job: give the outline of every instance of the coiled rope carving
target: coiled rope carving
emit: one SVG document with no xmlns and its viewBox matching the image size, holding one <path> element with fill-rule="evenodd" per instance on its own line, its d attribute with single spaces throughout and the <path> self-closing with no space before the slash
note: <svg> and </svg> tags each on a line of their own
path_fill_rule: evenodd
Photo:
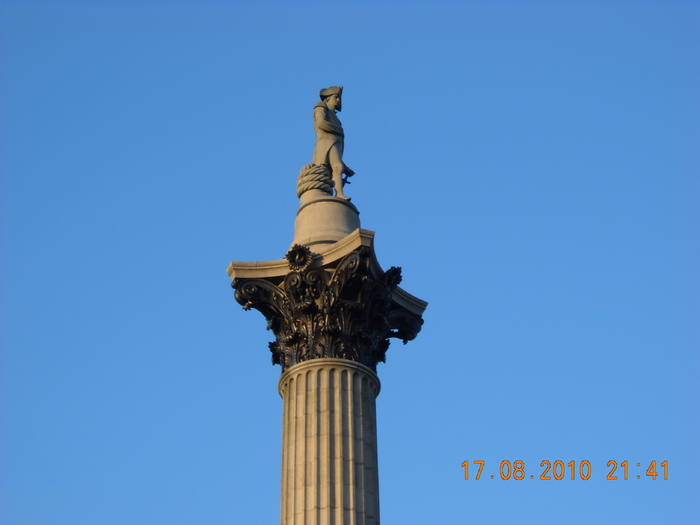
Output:
<svg viewBox="0 0 700 525">
<path fill-rule="evenodd" d="M 332 196 L 334 184 L 329 170 L 324 165 L 308 164 L 302 168 L 298 177 L 297 186 L 297 196 L 300 197 L 304 193 L 310 190 L 318 189 Z"/>
</svg>

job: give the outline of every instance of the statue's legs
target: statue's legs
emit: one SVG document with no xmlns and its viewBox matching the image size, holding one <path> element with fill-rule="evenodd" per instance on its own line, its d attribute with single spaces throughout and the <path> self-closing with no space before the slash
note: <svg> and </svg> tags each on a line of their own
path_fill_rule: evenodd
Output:
<svg viewBox="0 0 700 525">
<path fill-rule="evenodd" d="M 329 163 L 331 167 L 333 181 L 336 192 L 336 197 L 338 197 L 346 200 L 350 200 L 350 197 L 345 196 L 343 192 L 343 186 L 344 184 L 342 176 L 345 169 L 345 166 L 342 160 L 340 152 L 335 144 L 329 151 Z"/>
</svg>

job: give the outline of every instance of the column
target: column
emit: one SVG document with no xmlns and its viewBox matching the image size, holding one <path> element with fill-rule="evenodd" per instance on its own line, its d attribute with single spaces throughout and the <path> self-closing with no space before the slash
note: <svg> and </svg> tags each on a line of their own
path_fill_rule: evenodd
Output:
<svg viewBox="0 0 700 525">
<path fill-rule="evenodd" d="M 284 371 L 278 387 L 284 403 L 283 413 L 281 525 L 379 525 L 379 513 L 376 419 L 376 398 L 380 389 L 379 379 L 371 369 L 357 362 L 334 358 L 318 358 L 297 364 Z"/>
</svg>

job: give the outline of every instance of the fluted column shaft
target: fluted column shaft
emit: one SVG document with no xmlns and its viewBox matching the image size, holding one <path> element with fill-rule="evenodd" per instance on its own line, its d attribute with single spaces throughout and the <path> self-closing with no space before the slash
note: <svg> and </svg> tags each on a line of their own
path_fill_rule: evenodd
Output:
<svg viewBox="0 0 700 525">
<path fill-rule="evenodd" d="M 376 398 L 380 389 L 380 382 L 376 374 L 366 366 L 349 360 L 330 358 L 320 358 L 306 361 L 291 367 L 282 376 L 279 383 L 279 392 L 283 399 L 283 432 L 281 525 L 379 525 L 379 518 L 376 419 Z"/>
</svg>

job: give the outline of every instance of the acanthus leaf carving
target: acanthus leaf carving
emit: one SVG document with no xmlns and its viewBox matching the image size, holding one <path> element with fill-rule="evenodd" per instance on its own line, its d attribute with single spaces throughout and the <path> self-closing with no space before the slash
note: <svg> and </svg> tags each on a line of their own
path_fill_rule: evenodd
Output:
<svg viewBox="0 0 700 525">
<path fill-rule="evenodd" d="M 283 371 L 297 363 L 321 357 L 335 357 L 359 362 L 375 370 L 377 362 L 384 362 L 390 338 L 399 338 L 405 342 L 414 338 L 420 330 L 423 318 L 410 312 L 393 301 L 392 294 L 401 279 L 401 269 L 393 267 L 377 279 L 371 273 L 369 259 L 370 254 L 368 248 L 360 248 L 345 256 L 334 269 L 318 267 L 308 268 L 298 264 L 299 271 L 291 270 L 279 286 L 264 279 L 237 279 L 231 284 L 235 289 L 235 298 L 246 310 L 254 308 L 260 311 L 268 321 L 268 328 L 275 334 L 275 341 L 269 344 L 273 364 L 280 364 Z"/>
</svg>

